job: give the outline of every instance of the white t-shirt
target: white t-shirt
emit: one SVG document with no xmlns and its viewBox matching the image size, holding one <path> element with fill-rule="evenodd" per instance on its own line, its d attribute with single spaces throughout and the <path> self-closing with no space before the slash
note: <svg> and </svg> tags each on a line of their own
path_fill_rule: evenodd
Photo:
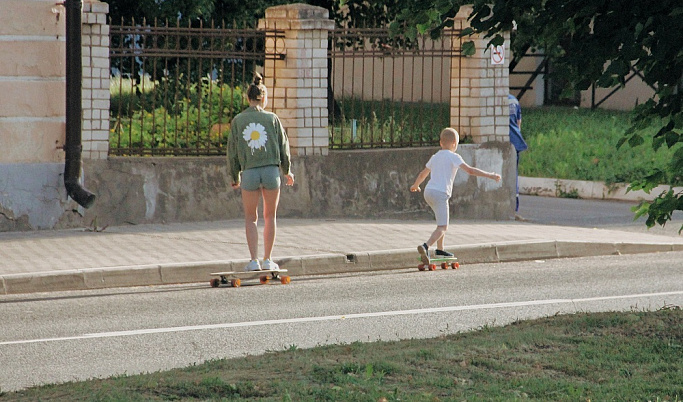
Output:
<svg viewBox="0 0 683 402">
<path fill-rule="evenodd" d="M 425 166 L 430 169 L 430 179 L 425 188 L 444 192 L 450 197 L 452 192 L 453 182 L 459 167 L 464 161 L 460 155 L 451 151 L 442 149 L 433 155 Z"/>
</svg>

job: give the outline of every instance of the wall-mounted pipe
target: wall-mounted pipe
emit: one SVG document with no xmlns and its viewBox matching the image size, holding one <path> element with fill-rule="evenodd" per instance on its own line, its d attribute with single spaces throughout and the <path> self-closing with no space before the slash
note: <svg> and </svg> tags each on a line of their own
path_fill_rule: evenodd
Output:
<svg viewBox="0 0 683 402">
<path fill-rule="evenodd" d="M 64 182 L 67 193 L 72 199 L 85 208 L 92 206 L 95 200 L 96 196 L 82 187 L 80 183 L 82 143 L 82 93 L 82 57 L 81 20 L 82 0 L 65 0 L 64 4 L 66 9 L 66 135 L 64 148 L 65 152 L 65 159 Z"/>
</svg>

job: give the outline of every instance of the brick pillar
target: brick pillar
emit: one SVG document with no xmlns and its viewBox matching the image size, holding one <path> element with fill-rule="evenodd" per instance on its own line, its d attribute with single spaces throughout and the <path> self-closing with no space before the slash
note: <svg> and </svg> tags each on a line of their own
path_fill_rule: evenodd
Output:
<svg viewBox="0 0 683 402">
<path fill-rule="evenodd" d="M 289 4 L 266 9 L 265 18 L 259 21 L 259 29 L 284 31 L 284 40 L 266 40 L 266 55 L 282 53 L 286 54 L 283 60 L 267 58 L 264 69 L 265 84 L 269 90 L 269 106 L 280 118 L 289 136 L 292 155 L 327 155 L 329 148 L 328 115 L 327 104 L 327 53 L 328 31 L 334 28 L 334 21 L 329 19 L 329 12 L 325 8 L 301 4 Z"/>
<path fill-rule="evenodd" d="M 459 130 L 461 136 L 471 136 L 476 144 L 491 141 L 509 141 L 509 116 L 507 96 L 509 89 L 509 66 L 510 52 L 509 33 L 505 33 L 505 42 L 504 47 L 506 52 L 504 64 L 494 66 L 491 61 L 491 50 L 486 46 L 489 39 L 485 39 L 480 35 L 474 35 L 463 39 L 463 41 L 473 40 L 477 51 L 474 55 L 465 57 L 457 57 L 453 59 L 451 75 L 451 126 Z M 467 18 L 472 10 L 471 6 L 463 6 L 455 18 L 454 25 L 455 29 L 462 29 L 468 27 Z M 460 46 L 460 42 L 454 41 L 453 46 Z"/>
<path fill-rule="evenodd" d="M 83 0 L 82 27 L 82 101 L 83 105 L 82 140 L 83 149 L 82 153 L 83 159 L 106 159 L 108 155 L 109 143 L 110 70 L 109 57 L 109 26 L 107 22 L 108 4 L 97 0 Z"/>
</svg>

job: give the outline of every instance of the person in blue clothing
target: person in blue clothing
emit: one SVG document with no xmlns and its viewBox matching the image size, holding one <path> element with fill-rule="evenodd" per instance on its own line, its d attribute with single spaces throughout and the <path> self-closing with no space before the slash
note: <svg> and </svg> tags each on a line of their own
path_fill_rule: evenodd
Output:
<svg viewBox="0 0 683 402">
<path fill-rule="evenodd" d="M 509 114 L 509 135 L 510 141 L 513 145 L 515 147 L 517 159 L 516 164 L 516 203 L 515 212 L 518 212 L 519 208 L 519 163 L 520 153 L 529 148 L 521 133 L 521 128 L 522 116 L 521 107 L 517 98 L 511 94 L 508 94 Z"/>
<path fill-rule="evenodd" d="M 424 199 L 433 211 L 435 215 L 437 226 L 427 241 L 417 247 L 423 263 L 428 264 L 431 257 L 430 248 L 436 243 L 435 257 L 453 257 L 452 253 L 444 250 L 444 241 L 449 222 L 449 200 L 452 194 L 453 182 L 458 170 L 461 169 L 468 174 L 488 178 L 497 182 L 501 181 L 501 176 L 494 172 L 487 172 L 467 164 L 456 151 L 459 143 L 459 134 L 454 128 L 445 128 L 440 134 L 440 143 L 441 149 L 430 158 L 425 167 L 418 175 L 410 189 L 411 192 L 420 192 L 421 184 L 429 175 L 430 179 L 425 187 Z"/>
</svg>

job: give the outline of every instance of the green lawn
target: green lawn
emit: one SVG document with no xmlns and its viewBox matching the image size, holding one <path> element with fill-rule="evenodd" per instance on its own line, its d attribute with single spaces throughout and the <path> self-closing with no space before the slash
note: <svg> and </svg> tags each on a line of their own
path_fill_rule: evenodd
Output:
<svg viewBox="0 0 683 402">
<path fill-rule="evenodd" d="M 652 127 L 649 131 L 650 141 L 634 149 L 626 145 L 617 150 L 616 144 L 630 126 L 630 114 L 626 112 L 583 109 L 576 109 L 568 107 L 543 107 L 541 108 L 527 108 L 522 110 L 522 133 L 530 148 L 520 156 L 520 175 L 526 176 L 595 181 L 604 181 L 608 183 L 624 182 L 629 183 L 639 178 L 653 168 L 666 169 L 675 149 L 669 149 L 665 146 L 656 152 L 651 148 L 651 137 L 658 128 Z"/>
</svg>

